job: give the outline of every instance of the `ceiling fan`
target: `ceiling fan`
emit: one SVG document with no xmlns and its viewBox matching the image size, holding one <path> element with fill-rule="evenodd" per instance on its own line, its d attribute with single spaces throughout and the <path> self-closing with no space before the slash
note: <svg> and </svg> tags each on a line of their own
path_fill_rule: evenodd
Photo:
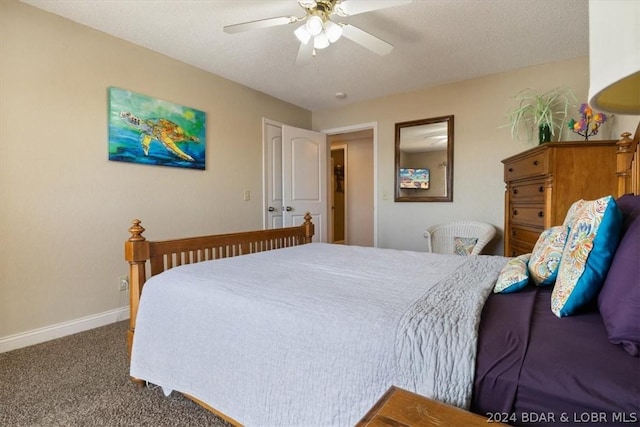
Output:
<svg viewBox="0 0 640 427">
<path fill-rule="evenodd" d="M 303 17 L 289 16 L 284 16 L 264 19 L 230 25 L 223 27 L 224 32 L 231 34 L 251 30 L 303 22 L 294 32 L 300 43 L 296 64 L 304 64 L 316 55 L 316 51 L 323 49 L 336 42 L 343 36 L 380 55 L 386 55 L 392 51 L 393 46 L 387 42 L 351 24 L 332 21 L 333 16 L 345 17 L 405 4 L 410 3 L 413 0 L 298 0 L 298 4 L 304 9 L 305 13 Z"/>
</svg>

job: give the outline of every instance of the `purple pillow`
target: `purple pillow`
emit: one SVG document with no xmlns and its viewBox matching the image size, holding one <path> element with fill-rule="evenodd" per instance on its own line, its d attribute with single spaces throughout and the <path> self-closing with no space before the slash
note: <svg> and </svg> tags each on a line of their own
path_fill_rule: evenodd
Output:
<svg viewBox="0 0 640 427">
<path fill-rule="evenodd" d="M 622 236 L 598 299 L 598 306 L 610 340 L 613 344 L 621 344 L 626 351 L 633 356 L 640 356 L 640 196 L 626 195 L 617 200 L 618 207 L 623 215 Z"/>
</svg>

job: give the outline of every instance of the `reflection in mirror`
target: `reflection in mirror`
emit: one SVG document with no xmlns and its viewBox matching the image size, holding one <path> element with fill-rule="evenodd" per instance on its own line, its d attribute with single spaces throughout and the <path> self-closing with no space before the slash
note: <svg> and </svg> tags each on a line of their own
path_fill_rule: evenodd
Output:
<svg viewBox="0 0 640 427">
<path fill-rule="evenodd" d="M 395 202 L 452 202 L 453 188 L 453 115 L 399 123 L 395 124 Z"/>
</svg>

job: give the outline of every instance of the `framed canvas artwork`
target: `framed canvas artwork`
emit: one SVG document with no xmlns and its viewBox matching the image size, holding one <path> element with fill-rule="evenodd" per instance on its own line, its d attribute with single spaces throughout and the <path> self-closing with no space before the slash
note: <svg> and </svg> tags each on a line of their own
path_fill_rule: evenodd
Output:
<svg viewBox="0 0 640 427">
<path fill-rule="evenodd" d="M 109 87 L 109 160 L 136 163 L 198 169 L 205 170 L 206 146 L 205 134 L 206 128 L 206 113 L 199 110 L 114 87 Z"/>
</svg>

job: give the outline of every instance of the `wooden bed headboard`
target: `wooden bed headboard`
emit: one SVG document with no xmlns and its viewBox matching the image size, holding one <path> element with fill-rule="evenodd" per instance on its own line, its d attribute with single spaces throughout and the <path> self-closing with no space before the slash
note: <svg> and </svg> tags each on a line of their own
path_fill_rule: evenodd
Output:
<svg viewBox="0 0 640 427">
<path fill-rule="evenodd" d="M 618 192 L 617 196 L 619 197 L 625 194 L 640 194 L 640 166 L 639 162 L 640 154 L 640 122 L 636 129 L 633 139 L 631 139 L 631 135 L 628 131 L 622 134 L 622 139 L 618 140 L 617 161 Z"/>
<path fill-rule="evenodd" d="M 179 265 L 242 255 L 300 245 L 310 243 L 314 234 L 314 225 L 311 221 L 311 215 L 307 212 L 304 217 L 304 223 L 300 226 L 206 236 L 158 241 L 149 241 L 142 234 L 145 230 L 138 219 L 133 220 L 133 224 L 129 229 L 131 236 L 125 243 L 125 258 L 129 263 L 129 275 L 130 315 L 128 336 L 129 356 L 131 351 L 139 302 L 143 287 L 147 277 L 147 271 L 152 276 Z"/>
</svg>

